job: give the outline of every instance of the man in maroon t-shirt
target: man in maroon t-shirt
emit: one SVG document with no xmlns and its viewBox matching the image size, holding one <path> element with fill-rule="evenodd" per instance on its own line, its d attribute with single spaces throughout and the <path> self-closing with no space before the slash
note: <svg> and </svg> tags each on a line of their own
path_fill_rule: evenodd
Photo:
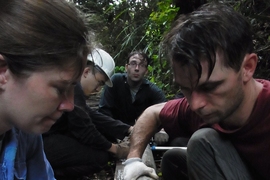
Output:
<svg viewBox="0 0 270 180">
<path fill-rule="evenodd" d="M 163 46 L 171 62 L 175 80 L 186 97 L 149 107 L 139 118 L 134 128 L 131 138 L 131 145 L 128 158 L 125 162 L 124 179 L 129 180 L 145 174 L 153 178 L 159 179 L 154 170 L 143 164 L 140 159 L 149 140 L 158 129 L 162 127 L 171 137 L 191 137 L 186 150 L 173 149 L 166 152 L 162 160 L 162 167 L 163 179 L 205 179 L 209 180 L 224 179 L 270 179 L 270 110 L 270 82 L 265 80 L 255 80 L 253 76 L 259 58 L 253 51 L 252 34 L 250 25 L 244 18 L 230 7 L 223 4 L 212 4 L 205 5 L 190 14 L 178 18 L 172 28 L 165 37 L 163 41 Z"/>
</svg>

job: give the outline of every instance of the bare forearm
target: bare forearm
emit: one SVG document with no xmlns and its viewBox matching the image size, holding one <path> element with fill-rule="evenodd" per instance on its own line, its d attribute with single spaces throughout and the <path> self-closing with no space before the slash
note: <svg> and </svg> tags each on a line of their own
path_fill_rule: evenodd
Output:
<svg viewBox="0 0 270 180">
<path fill-rule="evenodd" d="M 128 158 L 138 157 L 142 157 L 142 155 L 145 149 L 151 138 L 156 132 L 160 124 L 159 114 L 165 103 L 160 104 L 156 105 L 147 108 L 139 118 L 134 126 L 130 141 L 131 142 L 129 156 L 128 154 Z"/>
</svg>

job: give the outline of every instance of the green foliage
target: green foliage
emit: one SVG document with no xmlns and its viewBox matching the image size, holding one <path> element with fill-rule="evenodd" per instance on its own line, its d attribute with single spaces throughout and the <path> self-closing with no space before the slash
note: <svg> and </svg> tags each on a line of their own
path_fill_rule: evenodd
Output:
<svg viewBox="0 0 270 180">
<path fill-rule="evenodd" d="M 123 66 L 115 66 L 115 71 L 114 69 L 115 73 L 121 73 L 125 72 L 125 67 Z"/>
<path fill-rule="evenodd" d="M 148 28 L 146 32 L 147 46 L 148 52 L 152 55 L 153 61 L 153 66 L 149 73 L 149 77 L 152 82 L 154 82 L 165 91 L 168 99 L 173 98 L 175 94 L 179 91 L 174 85 L 172 77 L 172 73 L 169 66 L 168 61 L 164 60 L 159 51 L 158 41 L 159 43 L 163 35 L 169 28 L 171 23 L 175 17 L 178 9 L 171 5 L 171 0 L 167 0 L 158 3 L 158 9 L 150 14 L 150 20 Z M 270 4 L 269 0 L 262 0 L 258 1 L 248 0 L 238 0 L 232 1 L 228 0 L 224 0 L 223 2 L 233 6 L 235 9 L 237 11 L 244 15 L 250 22 L 253 28 L 254 32 L 254 45 L 256 53 L 258 54 L 259 60 L 255 75 L 256 78 L 261 78 L 270 79 L 270 23 Z"/>
<path fill-rule="evenodd" d="M 165 0 L 157 3 L 157 10 L 152 12 L 149 17 L 149 23 L 148 27 L 146 31 L 146 39 L 148 43 L 146 49 L 152 58 L 152 66 L 149 67 L 149 77 L 150 81 L 154 83 L 164 91 L 168 100 L 174 97 L 177 90 L 173 84 L 173 77 L 169 65 L 169 61 L 160 56 L 159 45 L 161 40 L 163 36 L 168 30 L 178 11 L 178 9 L 173 5 L 171 0 Z"/>
<path fill-rule="evenodd" d="M 83 6 L 84 11 L 88 13 L 88 20 L 89 26 L 95 33 L 97 44 L 101 44 L 105 50 L 106 50 L 114 57 L 116 64 L 115 72 L 125 72 L 124 64 L 126 63 L 126 58 L 131 51 L 140 49 L 145 51 L 153 60 L 151 65 L 149 68 L 148 78 L 159 87 L 162 88 L 167 96 L 174 96 L 174 93 L 171 88 L 172 80 L 172 74 L 171 74 L 168 62 L 159 57 L 159 44 L 162 38 L 162 36 L 168 29 L 178 10 L 172 4 L 172 0 L 158 1 L 160 0 L 128 0 L 130 1 L 122 0 L 116 1 L 96 0 L 90 1 L 78 0 L 74 0 L 74 2 L 81 5 L 80 8 Z"/>
<path fill-rule="evenodd" d="M 237 11 L 246 17 L 250 22 L 254 32 L 253 39 L 255 52 L 258 54 L 259 59 L 256 70 L 254 74 L 255 78 L 259 78 L 270 79 L 270 42 L 269 38 L 270 34 L 270 1 L 268 0 L 237 0 L 231 1 L 227 0 L 223 0 L 224 2 L 229 4 L 233 6 L 236 11 Z"/>
<path fill-rule="evenodd" d="M 259 60 L 255 74 L 255 77 L 260 78 L 270 79 L 270 43 L 269 39 L 270 33 L 270 4 L 269 0 L 262 0 L 258 1 L 246 0 L 247 1 L 240 2 L 239 8 L 237 10 L 247 17 L 248 20 L 250 21 L 253 28 L 254 34 L 253 40 L 256 53 L 258 54 Z"/>
<path fill-rule="evenodd" d="M 152 62 L 148 69 L 149 70 L 148 77 L 151 82 L 153 82 L 165 92 L 167 99 L 171 99 L 179 91 L 173 82 L 172 72 L 168 61 L 160 52 L 159 44 L 163 36 L 169 29 L 173 20 L 174 20 L 179 9 L 174 6 L 172 2 L 180 2 L 173 0 L 117 0 L 73 0 L 82 9 L 86 12 L 88 16 L 89 26 L 95 33 L 97 44 L 101 45 L 107 51 L 115 58 L 116 65 L 115 72 L 125 72 L 124 66 L 129 53 L 134 50 L 143 50 L 152 58 Z M 259 57 L 259 61 L 257 69 L 255 73 L 255 77 L 270 79 L 270 5 L 269 0 L 221 0 L 225 3 L 232 5 L 238 11 L 244 15 L 252 24 L 254 31 L 254 45 Z M 209 2 L 218 0 L 208 0 Z M 196 1 L 186 1 L 191 3 Z"/>
</svg>

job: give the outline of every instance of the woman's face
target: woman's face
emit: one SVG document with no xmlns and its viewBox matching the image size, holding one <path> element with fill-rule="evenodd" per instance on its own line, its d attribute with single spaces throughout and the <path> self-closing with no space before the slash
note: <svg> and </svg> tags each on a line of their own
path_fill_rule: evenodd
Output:
<svg viewBox="0 0 270 180">
<path fill-rule="evenodd" d="M 8 70 L 5 72 L 6 82 L 1 84 L 3 91 L 0 97 L 1 98 L 0 105 L 1 108 L 0 113 L 1 124 L 7 127 L 10 126 L 10 128 L 14 126 L 26 132 L 35 133 L 43 133 L 49 130 L 50 128 L 56 121 L 62 115 L 63 111 L 72 111 L 74 107 L 74 86 L 76 82 L 73 76 L 75 71 L 60 70 L 56 68 L 54 69 L 47 70 L 40 72 L 34 72 L 27 78 L 23 79 L 17 78 Z"/>
</svg>

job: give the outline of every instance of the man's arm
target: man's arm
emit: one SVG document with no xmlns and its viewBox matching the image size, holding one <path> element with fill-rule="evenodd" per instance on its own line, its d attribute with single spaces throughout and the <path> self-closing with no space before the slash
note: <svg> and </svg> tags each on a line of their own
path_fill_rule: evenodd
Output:
<svg viewBox="0 0 270 180">
<path fill-rule="evenodd" d="M 126 161 L 124 163 L 125 165 L 123 174 L 124 180 L 136 179 L 141 176 L 148 176 L 153 178 L 154 179 L 158 179 L 158 177 L 153 168 L 148 167 L 142 162 L 141 158 L 150 139 L 156 132 L 159 128 L 161 124 L 159 116 L 160 113 L 165 104 L 166 103 L 160 103 L 162 104 L 157 104 L 149 107 L 145 110 L 139 118 L 135 125 L 131 134 L 131 144 L 129 154 Z"/>
<path fill-rule="evenodd" d="M 101 95 L 99 104 L 99 108 L 98 110 L 99 112 L 108 116 L 113 117 L 112 109 L 114 108 L 115 104 L 114 99 L 116 96 L 116 94 L 114 94 L 114 90 L 113 87 L 109 87 L 105 85 L 103 88 Z"/>
<path fill-rule="evenodd" d="M 152 101 L 151 103 L 153 104 L 157 104 L 160 103 L 165 102 L 167 101 L 164 93 L 161 89 L 154 84 L 151 84 L 151 92 L 150 94 Z"/>
<path fill-rule="evenodd" d="M 130 125 L 126 124 L 119 120 L 113 119 L 112 117 L 108 116 L 90 108 L 91 107 L 87 107 L 87 109 L 88 113 L 92 120 L 92 121 L 96 127 L 101 133 L 106 134 L 117 139 L 123 140 L 126 137 L 124 136 L 128 136 L 131 130 L 132 129 Z"/>
<path fill-rule="evenodd" d="M 81 143 L 85 145 L 90 146 L 96 149 L 106 150 L 110 148 L 111 146 L 111 142 L 106 139 L 96 128 L 91 118 L 87 112 L 81 108 L 77 106 L 75 106 L 73 111 L 65 113 L 68 123 L 68 131 Z"/>
<path fill-rule="evenodd" d="M 157 104 L 149 107 L 144 111 L 137 121 L 133 129 L 131 136 L 130 143 L 131 141 L 129 156 L 128 154 L 128 158 L 133 158 L 138 157 L 136 158 L 141 158 L 144 151 L 151 138 L 156 133 L 160 126 L 161 125 L 159 115 L 160 112 L 166 103 L 160 103 L 162 104 Z"/>
</svg>

